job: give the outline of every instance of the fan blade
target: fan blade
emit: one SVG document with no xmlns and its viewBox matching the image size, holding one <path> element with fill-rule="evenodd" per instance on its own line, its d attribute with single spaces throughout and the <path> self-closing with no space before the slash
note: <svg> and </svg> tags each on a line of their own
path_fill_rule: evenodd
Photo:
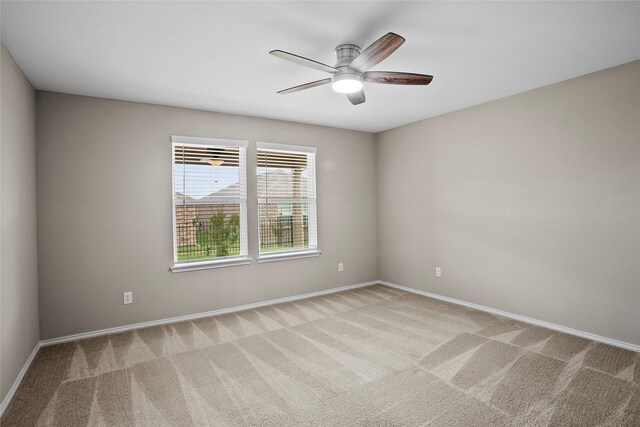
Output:
<svg viewBox="0 0 640 427">
<path fill-rule="evenodd" d="M 286 94 L 303 90 L 312 88 L 326 84 L 331 82 L 331 78 L 323 79 L 303 84 L 285 89 L 277 92 L 279 94 Z"/>
<path fill-rule="evenodd" d="M 365 95 L 363 90 L 361 89 L 360 91 L 352 93 L 346 94 L 346 95 L 349 100 L 353 105 L 357 105 L 365 102 Z"/>
<path fill-rule="evenodd" d="M 274 50 L 268 53 L 272 55 L 298 64 L 316 69 L 330 73 L 335 73 L 340 71 L 335 68 L 325 64 L 297 55 L 283 51 L 279 50 Z"/>
<path fill-rule="evenodd" d="M 370 45 L 363 51 L 351 62 L 350 67 L 361 72 L 367 71 L 369 69 L 382 61 L 390 55 L 404 43 L 405 39 L 397 34 L 390 32 L 385 35 Z"/>
<path fill-rule="evenodd" d="M 377 71 L 365 72 L 364 80 L 368 82 L 384 84 L 411 85 L 428 85 L 432 80 L 434 76 L 421 74 L 400 72 Z"/>
</svg>

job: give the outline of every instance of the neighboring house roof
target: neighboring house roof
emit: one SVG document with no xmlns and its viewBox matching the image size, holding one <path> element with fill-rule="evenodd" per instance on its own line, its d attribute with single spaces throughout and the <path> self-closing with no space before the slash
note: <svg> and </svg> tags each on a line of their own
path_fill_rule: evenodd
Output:
<svg viewBox="0 0 640 427">
<path fill-rule="evenodd" d="M 239 183 L 235 183 L 230 185 L 215 192 L 211 193 L 198 201 L 202 202 L 213 199 L 223 197 L 235 198 L 239 197 Z"/>
<path fill-rule="evenodd" d="M 196 200 L 189 196 L 185 196 L 184 194 L 179 192 L 175 192 L 174 195 L 174 202 L 176 205 L 181 204 L 191 204 L 196 202 Z"/>
</svg>

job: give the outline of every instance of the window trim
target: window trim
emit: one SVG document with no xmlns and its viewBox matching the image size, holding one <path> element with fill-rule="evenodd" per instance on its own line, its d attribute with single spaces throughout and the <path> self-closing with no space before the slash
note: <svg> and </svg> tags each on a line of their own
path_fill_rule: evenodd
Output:
<svg viewBox="0 0 640 427">
<path fill-rule="evenodd" d="M 256 261 L 258 263 L 263 263 L 281 261 L 304 258 L 308 258 L 320 256 L 323 252 L 315 248 L 313 249 L 306 249 L 268 253 L 259 256 Z"/>
<path fill-rule="evenodd" d="M 173 273 L 179 273 L 184 272 L 218 268 L 238 266 L 243 265 L 247 265 L 252 263 L 252 258 L 248 257 L 239 256 L 235 257 L 225 257 L 225 259 L 208 260 L 204 261 L 179 263 L 170 267 L 170 271 Z"/>
<path fill-rule="evenodd" d="M 246 140 L 222 139 L 215 138 L 171 135 L 171 197 L 172 219 L 172 250 L 173 262 L 169 269 L 174 273 L 224 267 L 243 265 L 250 264 L 253 260 L 249 257 L 248 250 L 248 211 L 247 204 L 248 200 L 247 185 L 247 148 L 250 143 Z M 244 230 L 245 242 L 240 243 L 241 254 L 237 256 L 221 257 L 197 261 L 178 262 L 177 257 L 176 230 L 175 180 L 175 149 L 176 145 L 194 145 L 244 148 L 244 191 L 245 199 L 239 199 L 241 218 L 240 217 L 241 236 Z M 244 222 L 242 215 L 244 211 Z"/>
<path fill-rule="evenodd" d="M 192 145 L 212 145 L 228 147 L 236 147 L 247 148 L 249 144 L 247 140 L 239 140 L 224 138 L 220 139 L 216 138 L 200 137 L 187 136 L 171 135 L 171 143 L 179 145 L 183 144 Z"/>
<path fill-rule="evenodd" d="M 265 142 L 256 142 L 256 154 L 258 149 L 274 150 L 295 153 L 308 153 L 317 154 L 317 147 L 300 145 L 291 145 L 275 143 Z"/>
<path fill-rule="evenodd" d="M 260 220 L 259 211 L 260 199 L 258 196 L 258 188 L 256 187 L 255 202 L 256 200 L 256 227 L 255 231 L 257 236 L 257 263 L 262 263 L 314 257 L 322 255 L 318 242 L 318 220 L 317 207 L 318 203 L 317 188 L 317 147 L 301 145 L 292 145 L 257 141 L 255 145 L 256 164 L 254 169 L 256 185 L 258 180 L 258 167 L 257 162 L 258 150 L 262 149 L 267 150 L 274 150 L 293 153 L 303 153 L 314 154 L 314 187 L 315 199 L 314 225 L 316 233 L 316 245 L 312 247 L 261 253 L 260 248 Z"/>
</svg>

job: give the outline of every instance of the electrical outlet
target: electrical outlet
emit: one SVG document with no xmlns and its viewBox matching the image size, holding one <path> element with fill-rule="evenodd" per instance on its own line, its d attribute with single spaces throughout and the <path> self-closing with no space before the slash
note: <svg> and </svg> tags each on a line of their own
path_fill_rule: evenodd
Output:
<svg viewBox="0 0 640 427">
<path fill-rule="evenodd" d="M 132 292 L 130 291 L 128 292 L 124 292 L 123 295 L 123 303 L 126 304 L 132 304 L 133 300 Z"/>
<path fill-rule="evenodd" d="M 344 271 L 344 267 L 343 262 L 339 262 L 341 263 L 338 263 L 338 270 L 339 272 L 343 272 Z"/>
<path fill-rule="evenodd" d="M 440 278 L 442 277 L 442 274 L 441 267 L 436 267 L 435 270 L 435 277 Z"/>
</svg>

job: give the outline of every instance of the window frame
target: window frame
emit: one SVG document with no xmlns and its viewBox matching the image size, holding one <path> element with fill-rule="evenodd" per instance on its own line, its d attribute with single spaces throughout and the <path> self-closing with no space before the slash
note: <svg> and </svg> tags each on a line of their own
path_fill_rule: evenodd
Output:
<svg viewBox="0 0 640 427">
<path fill-rule="evenodd" d="M 173 262 L 170 269 L 173 273 L 250 264 L 251 260 L 248 254 L 248 222 L 247 201 L 248 197 L 247 188 L 247 150 L 249 143 L 245 140 L 225 139 L 171 135 L 171 196 L 172 218 L 172 244 Z M 239 198 L 240 232 L 240 255 L 224 256 L 201 260 L 179 262 L 177 256 L 177 233 L 175 191 L 175 148 L 182 145 L 193 145 L 205 147 L 239 147 L 239 184 L 241 197 Z"/>
<path fill-rule="evenodd" d="M 315 257 L 319 256 L 323 252 L 319 249 L 318 236 L 318 219 L 317 172 L 317 147 L 301 145 L 294 145 L 265 142 L 256 142 L 256 147 L 255 151 L 256 157 L 255 173 L 256 191 L 255 197 L 256 205 L 257 260 L 258 263 L 270 262 Z M 313 202 L 309 208 L 308 218 L 309 235 L 315 237 L 315 246 L 304 248 L 295 248 L 261 253 L 260 226 L 260 201 L 258 185 L 258 150 L 269 150 L 299 154 L 313 154 L 313 194 L 314 192 Z"/>
</svg>

